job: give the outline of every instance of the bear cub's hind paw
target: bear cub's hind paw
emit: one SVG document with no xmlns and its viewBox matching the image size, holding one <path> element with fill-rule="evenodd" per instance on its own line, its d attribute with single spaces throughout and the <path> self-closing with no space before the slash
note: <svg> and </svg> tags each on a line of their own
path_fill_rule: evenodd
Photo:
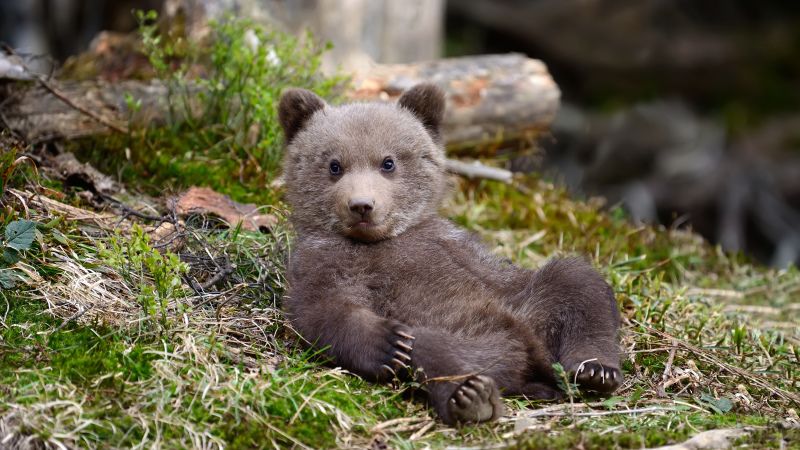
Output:
<svg viewBox="0 0 800 450">
<path fill-rule="evenodd" d="M 494 420 L 500 417 L 503 413 L 504 408 L 496 385 L 493 379 L 487 376 L 477 375 L 469 378 L 460 385 L 451 396 L 447 406 L 453 423 L 474 423 Z"/>
<path fill-rule="evenodd" d="M 623 374 L 619 368 L 609 365 L 605 365 L 595 360 L 596 361 L 586 361 L 577 366 L 573 372 L 573 376 L 578 385 L 581 390 L 592 391 L 604 394 L 610 393 L 614 391 L 622 384 L 623 378 Z"/>
</svg>

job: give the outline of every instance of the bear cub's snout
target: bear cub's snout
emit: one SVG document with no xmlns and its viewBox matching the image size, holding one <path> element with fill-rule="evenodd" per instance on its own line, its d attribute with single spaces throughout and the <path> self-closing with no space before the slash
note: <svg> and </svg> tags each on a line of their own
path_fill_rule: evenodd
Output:
<svg viewBox="0 0 800 450">
<path fill-rule="evenodd" d="M 370 220 L 370 216 L 375 204 L 374 199 L 367 197 L 354 197 L 349 200 L 348 205 L 351 211 L 357 219 L 368 222 Z"/>
</svg>

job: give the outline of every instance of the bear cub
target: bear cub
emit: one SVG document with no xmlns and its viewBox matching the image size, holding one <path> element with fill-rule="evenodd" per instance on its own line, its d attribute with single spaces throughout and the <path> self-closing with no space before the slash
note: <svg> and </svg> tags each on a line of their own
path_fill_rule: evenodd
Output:
<svg viewBox="0 0 800 450">
<path fill-rule="evenodd" d="M 579 258 L 555 259 L 536 271 L 523 269 L 494 256 L 478 239 L 437 214 L 446 186 L 445 159 L 440 130 L 445 104 L 443 92 L 432 84 L 420 84 L 403 93 L 397 104 L 359 103 L 333 107 L 311 92 L 294 88 L 284 92 L 279 105 L 279 117 L 287 143 L 284 170 L 288 201 L 292 208 L 292 222 L 298 234 L 288 271 L 289 290 L 284 304 L 290 322 L 305 341 L 319 349 L 337 365 L 373 381 L 414 378 L 421 383 L 433 408 L 445 423 L 454 424 L 494 420 L 503 414 L 501 395 L 546 399 L 562 398 L 552 366 L 558 361 L 581 389 L 609 394 L 623 382 L 617 338 L 620 317 L 612 289 L 588 263 Z"/>
</svg>

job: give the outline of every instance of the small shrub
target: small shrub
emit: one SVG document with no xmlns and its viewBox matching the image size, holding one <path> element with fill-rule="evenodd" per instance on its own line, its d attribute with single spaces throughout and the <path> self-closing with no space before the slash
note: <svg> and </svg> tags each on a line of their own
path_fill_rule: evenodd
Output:
<svg viewBox="0 0 800 450">
<path fill-rule="evenodd" d="M 177 314 L 185 312 L 185 305 L 180 301 L 186 294 L 182 285 L 182 277 L 189 269 L 176 254 L 167 251 L 159 252 L 150 245 L 150 238 L 139 226 L 135 225 L 129 239 L 118 234 L 110 239 L 108 248 L 101 244 L 100 255 L 108 264 L 118 270 L 128 285 L 138 288 L 137 299 L 146 317 L 156 319 L 164 332 L 172 326 L 168 310 L 170 300 L 175 301 Z"/>
</svg>

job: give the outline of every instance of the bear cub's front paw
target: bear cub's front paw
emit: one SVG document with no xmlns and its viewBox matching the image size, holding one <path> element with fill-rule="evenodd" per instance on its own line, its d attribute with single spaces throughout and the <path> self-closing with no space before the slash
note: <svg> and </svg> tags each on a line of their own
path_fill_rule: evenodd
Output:
<svg viewBox="0 0 800 450">
<path fill-rule="evenodd" d="M 492 378 L 480 375 L 470 377 L 459 386 L 450 397 L 447 407 L 452 424 L 474 423 L 495 420 L 503 414 L 504 409 L 497 386 Z"/>
<path fill-rule="evenodd" d="M 388 320 L 385 322 L 384 339 L 380 346 L 378 366 L 379 378 L 382 382 L 397 378 L 404 379 L 411 373 L 411 353 L 413 349 L 414 336 L 411 335 L 411 330 L 406 326 L 396 321 Z"/>
<path fill-rule="evenodd" d="M 578 365 L 573 371 L 573 376 L 578 385 L 581 390 L 592 391 L 604 394 L 610 393 L 614 391 L 622 384 L 623 376 L 621 370 L 617 367 L 606 364 L 605 365 L 595 360 L 593 361 L 586 361 Z"/>
</svg>

